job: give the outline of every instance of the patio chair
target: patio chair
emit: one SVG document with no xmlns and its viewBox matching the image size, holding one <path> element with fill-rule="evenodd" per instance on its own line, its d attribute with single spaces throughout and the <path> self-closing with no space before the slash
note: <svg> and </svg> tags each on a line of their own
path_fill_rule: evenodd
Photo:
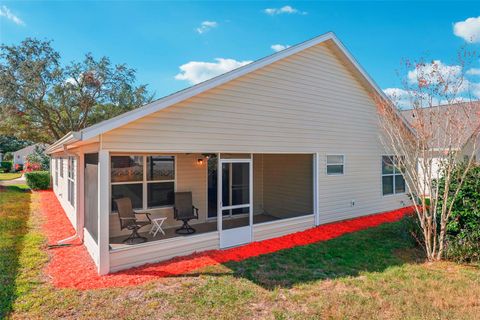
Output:
<svg viewBox="0 0 480 320">
<path fill-rule="evenodd" d="M 193 219 L 198 219 L 198 209 L 192 203 L 192 192 L 175 192 L 174 216 L 175 220 L 183 221 L 183 225 L 175 231 L 178 234 L 192 234 L 196 232 L 196 230 L 188 224 L 188 220 L 189 221 Z"/>
<path fill-rule="evenodd" d="M 150 213 L 143 213 L 135 212 L 132 207 L 132 202 L 130 198 L 124 197 L 125 198 L 114 199 L 118 210 L 118 214 L 120 225 L 121 230 L 126 229 L 132 231 L 131 235 L 122 242 L 130 245 L 142 243 L 147 241 L 147 238 L 143 237 L 138 234 L 139 229 L 152 223 L 150 217 Z M 144 214 L 148 220 L 138 220 L 136 216 L 140 214 Z"/>
</svg>

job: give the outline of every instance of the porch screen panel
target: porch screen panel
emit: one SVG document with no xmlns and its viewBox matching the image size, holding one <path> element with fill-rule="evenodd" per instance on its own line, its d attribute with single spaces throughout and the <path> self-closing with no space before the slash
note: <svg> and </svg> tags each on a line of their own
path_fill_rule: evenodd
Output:
<svg viewBox="0 0 480 320">
<path fill-rule="evenodd" d="M 85 216 L 84 218 L 85 228 L 97 244 L 98 238 L 98 153 L 93 153 L 91 154 L 85 154 L 85 167 L 84 178 L 85 186 L 84 191 L 85 195 Z"/>
</svg>

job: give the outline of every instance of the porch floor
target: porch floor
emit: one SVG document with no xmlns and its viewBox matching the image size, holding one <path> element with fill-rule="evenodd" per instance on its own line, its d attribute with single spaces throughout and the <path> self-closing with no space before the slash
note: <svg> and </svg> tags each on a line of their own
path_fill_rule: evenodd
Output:
<svg viewBox="0 0 480 320">
<path fill-rule="evenodd" d="M 217 221 L 214 220 L 209 222 L 195 224 L 193 223 L 190 225 L 197 231 L 193 234 L 187 235 L 180 235 L 174 232 L 179 227 L 164 228 L 165 234 L 164 236 L 159 231 L 155 237 L 149 233 L 151 226 L 147 226 L 141 229 L 145 231 L 138 233 L 143 237 L 147 238 L 147 242 L 157 241 L 177 237 L 188 237 L 194 235 L 216 231 L 217 229 Z M 248 217 L 238 217 L 231 219 L 223 219 L 223 229 L 229 229 L 248 225 Z M 116 249 L 133 246 L 133 245 L 124 244 L 123 242 L 129 235 L 123 235 L 110 238 L 110 249 Z M 254 224 L 267 222 L 277 220 L 279 220 L 279 218 L 266 214 L 256 214 L 253 216 Z"/>
</svg>

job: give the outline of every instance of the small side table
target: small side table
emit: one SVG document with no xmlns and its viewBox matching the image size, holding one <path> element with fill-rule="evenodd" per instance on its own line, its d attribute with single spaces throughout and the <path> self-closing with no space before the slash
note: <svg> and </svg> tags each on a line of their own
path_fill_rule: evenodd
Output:
<svg viewBox="0 0 480 320">
<path fill-rule="evenodd" d="M 162 228 L 163 223 L 167 220 L 167 217 L 159 217 L 161 218 L 156 218 L 152 219 L 152 224 L 153 224 L 151 229 L 148 234 L 152 234 L 153 232 L 153 237 L 155 237 L 159 231 L 164 235 L 166 234 Z"/>
</svg>

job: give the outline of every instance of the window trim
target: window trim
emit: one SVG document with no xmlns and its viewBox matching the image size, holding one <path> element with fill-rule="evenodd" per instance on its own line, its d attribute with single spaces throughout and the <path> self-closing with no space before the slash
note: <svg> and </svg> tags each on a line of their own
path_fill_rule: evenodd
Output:
<svg viewBox="0 0 480 320">
<path fill-rule="evenodd" d="M 58 186 L 58 184 L 59 164 L 58 158 L 53 159 L 55 160 L 55 168 L 54 166 L 55 173 L 54 178 L 55 176 L 55 186 L 59 187 Z"/>
<path fill-rule="evenodd" d="M 398 156 L 390 154 L 382 154 L 381 157 L 381 164 L 380 168 L 381 178 L 380 176 L 381 182 L 381 192 L 383 197 L 387 197 L 401 195 L 405 195 L 407 192 L 407 185 L 405 181 L 405 187 L 403 192 L 396 192 L 395 187 L 395 180 L 396 180 L 395 176 L 399 176 L 397 175 L 403 176 L 401 172 L 400 173 L 396 173 L 397 168 L 394 164 L 394 169 L 393 173 L 389 173 L 385 174 L 383 172 L 383 157 L 389 157 L 393 158 Z M 386 194 L 383 193 L 383 177 L 387 177 L 385 176 L 392 176 L 393 178 L 392 193 Z M 403 179 L 405 180 L 404 176 Z"/>
<path fill-rule="evenodd" d="M 67 199 L 70 204 L 74 207 L 75 207 L 75 199 L 76 189 L 75 191 L 76 186 L 75 179 L 75 157 L 71 156 L 70 155 L 67 159 L 67 191 L 68 195 Z M 70 187 L 71 185 L 72 182 L 72 187 Z"/>
<path fill-rule="evenodd" d="M 325 174 L 328 176 L 341 176 L 345 175 L 346 171 L 346 167 L 345 162 L 346 164 L 346 158 L 345 154 L 335 153 L 337 154 L 332 153 L 328 153 L 325 157 Z M 331 165 L 342 165 L 343 169 L 343 172 L 341 173 L 328 173 L 328 166 Z M 342 156 L 343 162 L 341 163 L 328 163 L 328 156 Z"/>
<path fill-rule="evenodd" d="M 63 161 L 63 157 L 61 157 L 59 158 L 60 162 L 60 176 L 63 180 L 64 176 L 64 172 Z"/>
<path fill-rule="evenodd" d="M 178 191 L 177 190 L 177 155 L 173 154 L 166 154 L 134 153 L 132 154 L 121 153 L 117 154 L 110 154 L 110 167 L 112 162 L 111 157 L 132 156 L 142 156 L 143 158 L 142 163 L 143 167 L 143 171 L 142 180 L 135 181 L 119 182 L 111 182 L 111 166 L 110 169 L 110 173 L 109 177 L 110 181 L 110 201 L 112 197 L 112 186 L 117 185 L 142 184 L 142 208 L 136 210 L 149 211 L 159 209 L 173 209 L 174 205 L 175 204 L 162 206 L 148 207 L 148 183 L 161 183 L 174 182 L 174 192 Z M 174 163 L 174 180 L 147 180 L 147 156 L 158 156 L 173 157 Z M 110 204 L 110 214 L 117 214 L 117 211 L 113 211 Z"/>
</svg>

